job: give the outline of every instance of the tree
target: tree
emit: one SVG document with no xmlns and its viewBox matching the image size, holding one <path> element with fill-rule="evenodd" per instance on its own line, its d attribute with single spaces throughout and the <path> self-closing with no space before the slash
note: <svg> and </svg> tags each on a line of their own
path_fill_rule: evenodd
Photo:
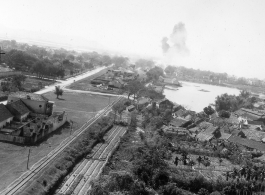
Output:
<svg viewBox="0 0 265 195">
<path fill-rule="evenodd" d="M 163 124 L 163 120 L 162 117 L 158 116 L 155 116 L 151 118 L 150 122 L 151 126 L 158 128 L 161 128 Z"/>
<path fill-rule="evenodd" d="M 209 107 L 206 107 L 203 109 L 205 113 L 209 116 L 215 113 L 215 111 L 211 106 L 207 106 Z"/>
<path fill-rule="evenodd" d="M 157 66 L 155 66 L 155 67 L 149 70 L 146 74 L 148 78 L 148 80 L 156 81 L 158 80 L 160 76 L 164 76 L 164 72 L 162 68 Z"/>
<path fill-rule="evenodd" d="M 198 195 L 209 195 L 209 191 L 206 189 L 205 188 L 201 188 L 198 192 Z"/>
<path fill-rule="evenodd" d="M 202 161 L 202 157 L 200 155 L 197 159 L 198 164 L 199 162 L 199 167 Z"/>
<path fill-rule="evenodd" d="M 165 69 L 166 74 L 171 75 L 176 75 L 177 68 L 174 66 L 168 65 Z"/>
<path fill-rule="evenodd" d="M 22 88 L 22 83 L 24 83 L 27 77 L 24 75 L 15 75 L 14 77 L 13 75 L 12 82 L 13 86 L 19 89 L 20 91 Z"/>
<path fill-rule="evenodd" d="M 154 67 L 154 62 L 152 60 L 140 59 L 136 61 L 135 64 L 136 68 L 146 69 L 150 69 L 150 68 Z"/>
<path fill-rule="evenodd" d="M 172 110 L 170 109 L 166 109 L 164 113 L 163 120 L 167 123 L 171 121 L 172 117 Z"/>
<path fill-rule="evenodd" d="M 192 165 L 193 167 L 196 163 L 192 160 L 190 160 L 188 164 L 192 169 Z"/>
<path fill-rule="evenodd" d="M 116 120 L 116 116 L 118 112 L 120 115 L 121 118 L 121 114 L 124 109 L 125 109 L 125 105 L 124 105 L 123 101 L 120 101 L 118 102 L 112 106 L 112 110 L 113 110 L 115 115 L 114 118 L 114 123 Z"/>
<path fill-rule="evenodd" d="M 220 166 L 223 161 L 222 158 L 219 158 L 219 164 Z"/>
<path fill-rule="evenodd" d="M 178 166 L 179 159 L 178 156 L 176 156 L 174 162 L 175 165 Z"/>
<path fill-rule="evenodd" d="M 238 99 L 237 101 L 236 96 L 232 95 L 228 95 L 226 92 L 225 94 L 223 94 L 219 96 L 218 95 L 215 101 L 215 105 L 216 111 L 222 111 L 220 110 L 230 111 L 234 111 L 238 109 Z"/>
<path fill-rule="evenodd" d="M 184 194 L 181 189 L 178 188 L 175 183 L 170 183 L 164 186 L 162 186 L 162 188 L 161 193 L 158 194 L 165 195 L 184 195 Z"/>
<path fill-rule="evenodd" d="M 112 60 L 110 56 L 106 55 L 105 55 L 103 56 L 102 57 L 102 65 L 104 66 L 108 66 L 112 64 Z"/>
<path fill-rule="evenodd" d="M 120 67 L 126 68 L 128 64 L 129 59 L 126 57 L 116 56 L 112 58 L 112 61 L 118 69 Z"/>
<path fill-rule="evenodd" d="M 73 54 L 69 54 L 66 58 L 71 61 L 74 61 L 75 60 L 75 56 Z"/>
<path fill-rule="evenodd" d="M 58 97 L 63 95 L 63 89 L 60 88 L 60 86 L 55 86 L 55 92 L 54 92 L 56 95 L 58 100 Z"/>
<path fill-rule="evenodd" d="M 85 68 L 90 69 L 94 68 L 93 63 L 89 62 L 85 62 L 84 64 Z"/>
<path fill-rule="evenodd" d="M 241 90 L 239 96 L 245 99 L 246 99 L 250 98 L 251 94 L 250 92 L 243 90 Z"/>
<path fill-rule="evenodd" d="M 93 180 L 91 190 L 89 194 L 92 195 L 107 195 L 109 194 L 107 190 L 105 189 L 104 188 L 100 182 L 94 182 Z"/>
<path fill-rule="evenodd" d="M 230 118 L 231 113 L 227 111 L 223 110 L 222 110 L 217 114 L 221 117 L 226 118 Z"/>
<path fill-rule="evenodd" d="M 137 95 L 137 94 L 140 90 L 144 89 L 144 85 L 138 80 L 133 80 L 129 82 L 125 89 L 127 91 L 128 95 L 128 100 L 130 96 L 130 95 L 134 95 L 134 99 L 135 99 L 135 95 Z"/>
<path fill-rule="evenodd" d="M 9 82 L 1 82 L 2 91 L 4 92 L 8 91 L 9 93 L 11 89 L 11 86 Z"/>
</svg>

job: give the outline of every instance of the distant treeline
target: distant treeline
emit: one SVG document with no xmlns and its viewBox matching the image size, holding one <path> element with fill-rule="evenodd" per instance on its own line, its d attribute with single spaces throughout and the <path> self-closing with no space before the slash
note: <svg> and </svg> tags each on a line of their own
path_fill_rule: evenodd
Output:
<svg viewBox="0 0 265 195">
<path fill-rule="evenodd" d="M 112 57 L 108 55 L 103 55 L 96 52 L 87 52 L 79 53 L 73 50 L 69 51 L 62 48 L 60 49 L 54 49 L 46 47 L 42 47 L 35 45 L 31 45 L 24 43 L 19 43 L 14 40 L 5 40 L 0 42 L 0 44 L 6 55 L 2 55 L 2 60 L 5 64 L 11 68 L 15 68 L 15 70 L 24 71 L 37 74 L 39 77 L 46 76 L 63 77 L 67 74 L 73 74 L 81 71 L 87 69 L 91 69 L 97 66 L 107 66 L 113 64 L 113 63 L 118 66 L 122 66 L 128 63 L 128 58 L 117 56 Z"/>
</svg>

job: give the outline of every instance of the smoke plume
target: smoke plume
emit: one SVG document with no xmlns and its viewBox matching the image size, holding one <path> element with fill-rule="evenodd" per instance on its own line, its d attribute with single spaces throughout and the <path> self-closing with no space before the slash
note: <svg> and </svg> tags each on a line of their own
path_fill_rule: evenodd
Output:
<svg viewBox="0 0 265 195">
<path fill-rule="evenodd" d="M 168 42 L 168 38 L 166 37 L 164 37 L 161 42 L 162 42 L 162 49 L 165 54 L 168 50 L 169 50 L 170 46 L 167 42 Z"/>
<path fill-rule="evenodd" d="M 164 37 L 162 40 L 162 49 L 164 54 L 170 53 L 172 54 L 179 55 L 177 54 L 184 55 L 185 55 L 189 53 L 189 51 L 186 45 L 187 33 L 185 28 L 185 24 L 181 22 L 180 22 L 174 26 L 173 31 L 169 37 Z"/>
</svg>

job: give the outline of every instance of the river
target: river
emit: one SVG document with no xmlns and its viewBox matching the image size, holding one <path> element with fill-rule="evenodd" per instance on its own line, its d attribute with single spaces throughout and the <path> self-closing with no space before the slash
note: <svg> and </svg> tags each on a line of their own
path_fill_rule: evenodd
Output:
<svg viewBox="0 0 265 195">
<path fill-rule="evenodd" d="M 191 110 L 198 112 L 202 111 L 204 107 L 208 106 L 210 104 L 214 103 L 217 96 L 226 93 L 230 95 L 238 95 L 240 91 L 238 89 L 212 85 L 194 83 L 181 81 L 182 85 L 182 87 L 176 88 L 179 90 L 171 90 L 166 88 L 174 88 L 172 87 L 167 86 L 164 90 L 164 94 L 166 98 L 173 102 L 180 104 L 186 107 Z M 206 90 L 204 91 L 199 91 L 201 90 Z M 204 92 L 207 91 L 209 92 Z"/>
</svg>

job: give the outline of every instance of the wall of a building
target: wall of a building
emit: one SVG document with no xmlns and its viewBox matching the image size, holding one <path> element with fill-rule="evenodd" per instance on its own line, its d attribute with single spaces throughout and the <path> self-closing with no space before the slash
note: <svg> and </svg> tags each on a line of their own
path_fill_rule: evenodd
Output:
<svg viewBox="0 0 265 195">
<path fill-rule="evenodd" d="M 11 122 L 13 119 L 13 117 L 9 118 L 6 120 L 0 122 L 0 128 L 3 128 L 6 124 Z"/>
</svg>

